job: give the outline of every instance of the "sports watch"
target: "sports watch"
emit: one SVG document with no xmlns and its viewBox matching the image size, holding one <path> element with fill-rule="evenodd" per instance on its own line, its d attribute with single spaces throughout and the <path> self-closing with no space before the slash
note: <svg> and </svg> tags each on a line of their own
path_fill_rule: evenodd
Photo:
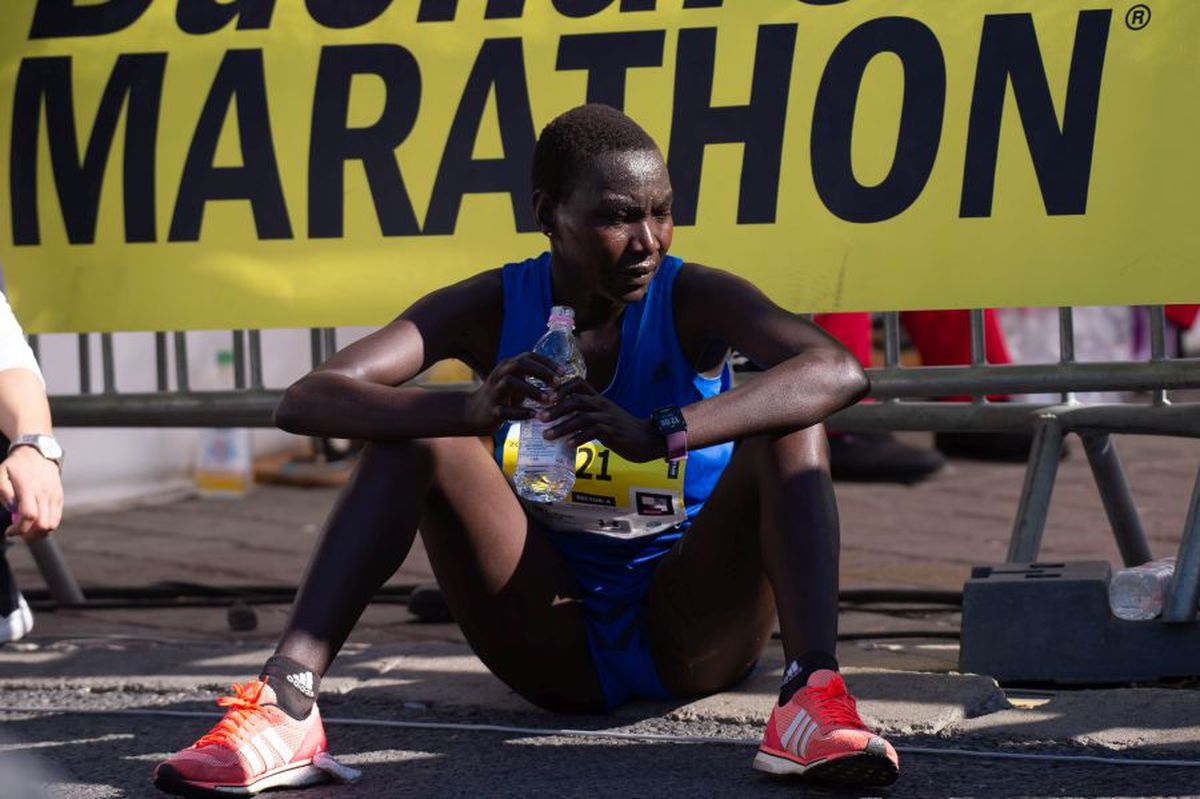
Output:
<svg viewBox="0 0 1200 799">
<path fill-rule="evenodd" d="M 64 457 L 64 450 L 55 438 L 49 435 L 37 433 L 39 434 L 28 434 L 17 436 L 8 447 L 8 455 L 21 446 L 28 446 L 37 450 L 43 457 L 52 462 L 61 470 Z"/>
<path fill-rule="evenodd" d="M 665 437 L 667 449 L 666 461 L 672 463 L 687 459 L 687 424 L 679 407 L 671 405 L 658 408 L 651 413 L 651 421 L 656 431 Z"/>
</svg>

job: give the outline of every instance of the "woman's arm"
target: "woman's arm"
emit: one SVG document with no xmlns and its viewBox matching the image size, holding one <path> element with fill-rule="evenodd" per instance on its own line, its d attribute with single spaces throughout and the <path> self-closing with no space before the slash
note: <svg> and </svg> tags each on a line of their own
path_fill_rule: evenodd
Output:
<svg viewBox="0 0 1200 799">
<path fill-rule="evenodd" d="M 675 327 L 684 353 L 700 372 L 722 366 L 730 346 L 737 348 L 767 370 L 755 379 L 726 392 L 682 408 L 687 425 L 688 449 L 696 449 L 761 433 L 806 428 L 860 399 L 870 387 L 863 369 L 849 351 L 812 324 L 776 306 L 748 282 L 724 272 L 688 264 L 676 279 L 674 298 Z M 625 459 L 646 461 L 666 455 L 665 441 L 648 419 L 637 419 L 598 392 L 584 380 L 576 378 L 554 389 L 553 405 L 538 418 L 557 423 L 544 434 L 548 439 L 568 438 L 576 445 L 597 437 Z"/>
<path fill-rule="evenodd" d="M 490 371 L 480 389 L 471 394 L 423 389 L 401 385 L 438 361 L 448 358 L 461 358 L 480 374 L 487 373 L 494 358 L 502 319 L 502 285 L 499 272 L 490 271 L 427 295 L 382 329 L 341 350 L 287 390 L 275 412 L 275 424 L 286 431 L 304 435 L 394 442 L 411 438 L 489 435 L 505 419 L 526 418 L 531 414 L 518 406 L 525 396 L 540 398 L 539 394 L 524 378 L 530 375 L 552 383 L 554 366 L 530 354 L 509 359 Z"/>
<path fill-rule="evenodd" d="M 815 325 L 777 306 L 748 281 L 722 271 L 688 263 L 677 277 L 675 292 L 676 327 L 685 355 L 697 359 L 704 353 L 733 346 L 766 371 L 732 390 L 684 408 L 688 429 L 688 445 L 691 450 L 768 431 L 809 427 L 862 398 L 870 388 L 865 372 L 850 352 Z"/>
</svg>

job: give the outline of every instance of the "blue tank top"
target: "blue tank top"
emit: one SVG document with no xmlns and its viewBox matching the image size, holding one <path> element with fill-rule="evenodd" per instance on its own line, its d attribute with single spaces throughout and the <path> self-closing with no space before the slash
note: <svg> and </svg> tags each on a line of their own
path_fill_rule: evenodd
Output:
<svg viewBox="0 0 1200 799">
<path fill-rule="evenodd" d="M 611 382 L 601 393 L 637 418 L 648 418 L 654 409 L 668 405 L 686 406 L 729 389 L 732 377 L 727 363 L 717 378 L 700 375 L 684 355 L 674 325 L 673 285 L 683 262 L 675 256 L 664 258 L 641 301 L 627 305 L 622 315 L 619 358 Z M 589 533 L 555 532 L 557 546 L 577 568 L 591 566 L 610 573 L 614 566 L 637 572 L 639 563 L 647 566 L 670 549 L 705 503 L 733 453 L 732 441 L 688 452 L 683 491 L 687 520 L 666 531 L 634 539 L 618 539 Z M 502 267 L 504 313 L 496 362 L 531 349 L 545 331 L 552 302 L 549 252 L 537 257 Z M 502 460 L 502 444 L 508 432 L 507 425 L 496 434 L 496 458 Z"/>
</svg>

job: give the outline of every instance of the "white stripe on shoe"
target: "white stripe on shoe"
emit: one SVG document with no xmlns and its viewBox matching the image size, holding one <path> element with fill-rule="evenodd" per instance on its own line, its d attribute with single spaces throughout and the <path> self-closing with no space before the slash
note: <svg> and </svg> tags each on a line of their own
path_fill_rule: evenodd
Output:
<svg viewBox="0 0 1200 799">
<path fill-rule="evenodd" d="M 273 748 L 279 757 L 282 765 L 290 762 L 294 753 L 292 749 L 288 746 L 273 728 L 267 727 L 260 733 L 260 737 Z"/>
<path fill-rule="evenodd" d="M 248 741 L 239 748 L 238 752 L 248 763 L 253 773 L 260 773 L 266 770 L 267 767 L 263 757 L 252 741 Z"/>
<path fill-rule="evenodd" d="M 797 753 L 801 758 L 805 757 L 807 748 L 812 737 L 818 728 L 818 724 L 814 721 L 811 726 L 803 735 L 797 747 Z"/>
<path fill-rule="evenodd" d="M 278 754 L 265 742 L 261 733 L 251 738 L 250 742 L 265 764 L 265 770 L 271 770 L 282 764 L 278 762 Z"/>
<path fill-rule="evenodd" d="M 788 749 L 791 753 L 801 756 L 800 747 L 801 741 L 816 724 L 810 717 L 806 722 L 796 733 L 793 737 L 791 743 Z"/>
<path fill-rule="evenodd" d="M 786 750 L 789 749 L 789 744 L 799 727 L 804 723 L 809 720 L 809 716 L 804 709 L 800 709 L 797 714 L 789 725 L 781 739 L 781 747 Z"/>
</svg>

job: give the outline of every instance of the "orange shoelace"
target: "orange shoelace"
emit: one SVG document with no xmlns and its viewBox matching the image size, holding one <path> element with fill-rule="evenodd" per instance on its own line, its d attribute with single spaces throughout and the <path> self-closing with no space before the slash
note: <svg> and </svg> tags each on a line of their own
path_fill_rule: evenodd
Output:
<svg viewBox="0 0 1200 799">
<path fill-rule="evenodd" d="M 214 728 L 195 743 L 194 747 L 198 748 L 208 745 L 218 745 L 233 749 L 237 749 L 242 737 L 242 730 L 246 723 L 266 710 L 258 701 L 267 682 L 254 680 L 245 684 L 232 684 L 234 695 L 218 698 L 217 702 L 220 706 L 230 708 L 224 717 Z"/>
<path fill-rule="evenodd" d="M 847 726 L 859 729 L 868 729 L 859 716 L 857 712 L 855 699 L 846 692 L 844 684 L 841 680 L 835 679 L 823 687 L 813 687 L 805 689 L 816 701 L 817 706 L 821 714 L 821 724 L 833 723 L 843 726 Z"/>
</svg>

